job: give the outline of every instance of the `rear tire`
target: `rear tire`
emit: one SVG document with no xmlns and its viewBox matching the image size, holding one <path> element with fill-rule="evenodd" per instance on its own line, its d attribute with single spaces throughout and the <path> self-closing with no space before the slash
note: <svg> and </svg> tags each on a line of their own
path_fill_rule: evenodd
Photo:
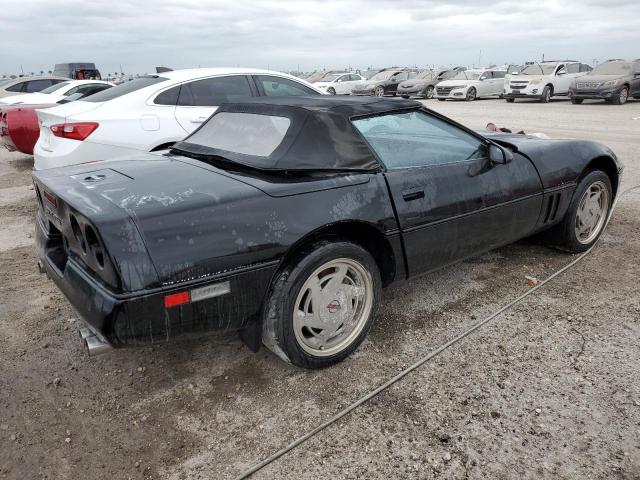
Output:
<svg viewBox="0 0 640 480">
<path fill-rule="evenodd" d="M 583 99 L 577 98 L 571 98 L 571 103 L 574 104 L 581 104 L 583 103 Z"/>
<path fill-rule="evenodd" d="M 385 89 L 381 86 L 377 86 L 374 90 L 374 96 L 381 97 L 383 97 L 385 93 L 384 90 Z"/>
<path fill-rule="evenodd" d="M 572 253 L 578 253 L 586 251 L 597 241 L 605 227 L 613 199 L 612 185 L 609 178 L 602 170 L 592 170 L 584 176 L 578 185 L 573 195 L 566 213 L 562 221 L 543 234 L 545 239 L 551 245 Z"/>
<path fill-rule="evenodd" d="M 506 102 L 509 103 L 513 103 L 515 102 L 515 98 L 505 98 Z"/>
<path fill-rule="evenodd" d="M 549 103 L 551 99 L 551 97 L 553 93 L 552 86 L 548 85 L 544 87 L 541 98 L 541 103 Z"/>
<path fill-rule="evenodd" d="M 443 98 L 438 98 L 439 101 L 444 101 L 447 99 Z"/>
<path fill-rule="evenodd" d="M 329 87 L 327 90 L 327 92 L 331 95 L 336 95 L 336 92 L 334 88 L 333 87 Z"/>
<path fill-rule="evenodd" d="M 340 362 L 356 350 L 368 333 L 377 313 L 381 290 L 381 278 L 376 262 L 368 251 L 351 242 L 322 240 L 313 243 L 296 255 L 279 273 L 273 282 L 263 312 L 263 343 L 282 359 L 302 368 L 322 368 Z"/>
</svg>

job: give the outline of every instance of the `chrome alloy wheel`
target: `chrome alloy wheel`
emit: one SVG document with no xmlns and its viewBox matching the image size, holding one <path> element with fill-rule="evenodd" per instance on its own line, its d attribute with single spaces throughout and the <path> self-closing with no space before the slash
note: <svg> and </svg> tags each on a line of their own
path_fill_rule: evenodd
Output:
<svg viewBox="0 0 640 480">
<path fill-rule="evenodd" d="M 602 181 L 596 181 L 586 190 L 581 199 L 576 213 L 575 224 L 575 232 L 577 240 L 582 244 L 589 244 L 599 235 L 606 221 L 609 208 L 609 196 L 608 189 Z"/>
<path fill-rule="evenodd" d="M 379 86 L 375 88 L 374 92 L 374 96 L 381 97 L 385 96 L 384 95 L 384 88 L 381 86 Z"/>
<path fill-rule="evenodd" d="M 619 95 L 619 104 L 621 104 L 621 105 L 626 103 L 628 99 L 628 90 L 625 86 L 625 88 L 623 88 Z"/>
<path fill-rule="evenodd" d="M 358 261 L 346 258 L 339 258 L 326 263 L 315 270 L 304 283 L 298 294 L 293 311 L 293 324 L 296 340 L 302 349 L 313 356 L 331 356 L 347 348 L 359 335 L 367 323 L 372 310 L 374 292 L 372 276 Z"/>
</svg>

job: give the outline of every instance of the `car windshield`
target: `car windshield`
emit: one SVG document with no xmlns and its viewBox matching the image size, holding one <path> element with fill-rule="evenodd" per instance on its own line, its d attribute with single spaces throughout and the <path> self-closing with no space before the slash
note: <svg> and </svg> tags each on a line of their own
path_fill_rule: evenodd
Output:
<svg viewBox="0 0 640 480">
<path fill-rule="evenodd" d="M 54 92 L 71 84 L 69 83 L 71 82 L 63 82 L 51 86 L 45 89 L 40 91 L 40 93 L 42 93 L 49 94 Z"/>
<path fill-rule="evenodd" d="M 607 62 L 596 66 L 590 75 L 629 75 L 632 70 L 632 62 Z"/>
<path fill-rule="evenodd" d="M 546 75 L 553 74 L 558 64 L 556 63 L 546 64 L 540 64 L 536 63 L 527 66 L 519 72 L 519 75 Z"/>
<path fill-rule="evenodd" d="M 428 79 L 432 78 L 432 76 L 433 72 L 430 70 L 426 70 L 418 73 L 415 78 L 418 79 Z"/>
<path fill-rule="evenodd" d="M 375 81 L 383 80 L 387 80 L 393 76 L 395 74 L 399 72 L 397 71 L 383 71 L 376 74 L 370 78 L 370 80 Z"/>
<path fill-rule="evenodd" d="M 114 99 L 127 94 L 157 83 L 163 82 L 168 80 L 167 78 L 154 75 L 152 76 L 144 76 L 116 86 L 86 97 L 82 101 L 95 102 L 102 102 Z"/>
<path fill-rule="evenodd" d="M 211 117 L 201 128 L 185 139 L 184 144 L 192 144 L 215 150 L 220 150 L 237 154 L 261 157 L 267 157 L 272 154 L 282 141 L 289 128 L 291 121 L 288 117 L 249 113 L 227 112 L 221 112 Z M 200 153 L 187 148 L 183 149 L 184 143 L 178 150 L 193 153 Z"/>
<path fill-rule="evenodd" d="M 451 79 L 456 80 L 478 80 L 483 72 L 473 71 L 460 71 Z"/>
<path fill-rule="evenodd" d="M 329 74 L 324 77 L 319 81 L 324 82 L 332 82 L 336 80 L 338 78 L 344 74 L 340 74 L 332 73 L 334 74 Z"/>
</svg>

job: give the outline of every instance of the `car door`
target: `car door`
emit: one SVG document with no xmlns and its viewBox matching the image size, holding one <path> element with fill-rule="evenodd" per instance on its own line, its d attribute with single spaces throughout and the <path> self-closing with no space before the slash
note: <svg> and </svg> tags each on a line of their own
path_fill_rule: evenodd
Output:
<svg viewBox="0 0 640 480">
<path fill-rule="evenodd" d="M 640 62 L 634 62 L 632 67 L 631 88 L 631 95 L 636 98 L 640 98 Z"/>
<path fill-rule="evenodd" d="M 491 96 L 499 96 L 503 94 L 504 88 L 504 80 L 506 75 L 506 71 L 497 70 L 499 71 L 492 71 L 492 85 Z"/>
<path fill-rule="evenodd" d="M 390 80 L 391 80 L 385 88 L 385 93 L 396 93 L 398 85 L 409 78 L 409 72 L 405 71 L 395 73 Z"/>
<path fill-rule="evenodd" d="M 189 134 L 197 128 L 213 114 L 220 104 L 238 101 L 254 96 L 254 92 L 252 88 L 248 77 L 244 75 L 229 75 L 225 76 L 219 76 L 196 80 L 181 84 L 175 109 L 175 117 L 180 126 Z"/>
<path fill-rule="evenodd" d="M 352 83 L 350 80 L 350 74 L 344 74 L 336 79 L 334 83 L 334 88 L 337 94 L 341 94 L 350 93 Z"/>
<path fill-rule="evenodd" d="M 474 89 L 476 87 L 477 97 L 483 97 L 491 94 L 492 88 L 492 80 L 490 71 L 485 71 L 480 75 L 479 80 L 475 82 Z"/>
<path fill-rule="evenodd" d="M 384 175 L 393 201 L 404 243 L 407 263 L 410 275 L 422 273 L 514 241 L 531 233 L 537 223 L 542 203 L 542 185 L 536 170 L 528 159 L 515 153 L 511 163 L 494 164 L 487 157 L 487 141 L 430 112 L 417 110 L 409 112 L 399 112 L 356 119 L 353 122 L 386 168 Z"/>
<path fill-rule="evenodd" d="M 575 74 L 569 74 L 568 68 L 570 64 L 566 65 L 561 63 L 556 69 L 554 85 L 554 95 L 562 95 L 567 94 L 570 85 L 575 77 Z M 577 67 L 578 64 L 573 64 Z"/>
</svg>

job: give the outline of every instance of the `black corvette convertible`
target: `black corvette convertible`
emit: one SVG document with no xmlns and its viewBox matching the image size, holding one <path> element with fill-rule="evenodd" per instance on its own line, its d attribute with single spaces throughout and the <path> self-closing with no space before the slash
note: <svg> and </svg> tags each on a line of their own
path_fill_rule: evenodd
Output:
<svg viewBox="0 0 640 480">
<path fill-rule="evenodd" d="M 344 359 L 364 340 L 375 316 L 383 287 L 541 232 L 550 244 L 574 253 L 588 249 L 602 232 L 623 171 L 611 149 L 591 141 L 547 140 L 521 135 L 482 136 L 411 101 L 368 98 L 300 97 L 264 99 L 223 106 L 202 126 L 164 156 L 150 156 L 34 172 L 34 182 L 39 204 L 37 235 L 40 264 L 88 324 L 83 334 L 90 351 L 168 341 L 178 336 L 216 330 L 237 330 L 253 350 L 264 344 L 283 359 L 307 368 L 323 367 Z"/>
</svg>

